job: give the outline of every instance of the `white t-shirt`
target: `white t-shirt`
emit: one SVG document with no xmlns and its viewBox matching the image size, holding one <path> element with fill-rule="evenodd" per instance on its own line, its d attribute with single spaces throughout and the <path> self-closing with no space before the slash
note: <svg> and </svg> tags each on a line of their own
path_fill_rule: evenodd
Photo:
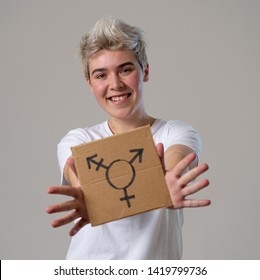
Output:
<svg viewBox="0 0 260 280">
<path fill-rule="evenodd" d="M 67 259 L 165 259 L 181 259 L 182 255 L 182 236 L 181 229 L 183 222 L 183 210 L 159 209 L 118 220 L 94 227 L 87 225 L 80 230 L 72 239 L 67 255 Z M 191 126 L 181 121 L 165 121 L 157 119 L 151 127 L 152 134 L 155 144 L 163 143 L 165 151 L 171 146 L 175 144 L 182 144 L 191 148 L 199 157 L 201 149 L 201 141 L 199 136 Z M 71 130 L 61 141 L 58 145 L 58 158 L 62 176 L 62 183 L 67 184 L 63 177 L 63 171 L 66 161 L 71 155 L 71 147 L 84 143 L 111 136 L 113 135 L 106 121 L 90 128 Z"/>
</svg>

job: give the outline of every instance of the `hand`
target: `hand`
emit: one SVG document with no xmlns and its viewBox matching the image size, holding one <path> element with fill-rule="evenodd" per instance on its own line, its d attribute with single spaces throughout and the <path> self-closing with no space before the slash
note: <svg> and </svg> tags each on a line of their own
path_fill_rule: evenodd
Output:
<svg viewBox="0 0 260 280">
<path fill-rule="evenodd" d="M 64 186 L 54 186 L 48 188 L 47 192 L 50 194 L 58 194 L 72 197 L 74 199 L 56 204 L 48 207 L 46 210 L 47 213 L 50 214 L 67 211 L 71 211 L 70 213 L 52 222 L 52 226 L 56 228 L 62 226 L 71 222 L 78 218 L 82 218 L 76 222 L 72 229 L 70 231 L 70 236 L 73 236 L 83 227 L 90 222 L 89 221 L 83 193 L 80 187 Z M 76 171 L 73 160 L 70 158 L 67 162 L 75 174 Z"/>
<path fill-rule="evenodd" d="M 167 184 L 174 209 L 189 207 L 201 207 L 210 205 L 210 200 L 206 199 L 187 199 L 186 197 L 199 191 L 209 185 L 209 181 L 207 179 L 203 179 L 197 182 L 193 182 L 198 176 L 207 171 L 209 167 L 206 163 L 200 164 L 196 167 L 190 170 L 184 174 L 184 172 L 196 158 L 196 154 L 194 153 L 189 154 L 176 164 L 176 165 L 173 169 L 169 171 L 165 171 L 165 179 Z M 158 143 L 157 149 L 164 169 L 163 150 L 163 145 Z"/>
</svg>

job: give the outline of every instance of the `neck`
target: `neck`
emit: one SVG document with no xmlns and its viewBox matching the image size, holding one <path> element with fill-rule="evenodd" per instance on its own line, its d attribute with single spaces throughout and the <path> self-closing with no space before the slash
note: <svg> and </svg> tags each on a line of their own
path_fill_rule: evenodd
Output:
<svg viewBox="0 0 260 280">
<path fill-rule="evenodd" d="M 152 125 L 155 120 L 154 118 L 145 114 L 145 115 L 137 119 L 133 120 L 129 119 L 125 120 L 113 118 L 111 117 L 108 121 L 109 126 L 113 134 L 118 134 L 129 131 L 142 126 L 149 125 L 147 124 Z"/>
</svg>

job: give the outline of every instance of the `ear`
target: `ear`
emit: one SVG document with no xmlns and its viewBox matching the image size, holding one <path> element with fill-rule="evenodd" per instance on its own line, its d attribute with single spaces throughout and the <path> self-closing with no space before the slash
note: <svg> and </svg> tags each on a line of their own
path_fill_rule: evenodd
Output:
<svg viewBox="0 0 260 280">
<path fill-rule="evenodd" d="M 149 80 L 149 64 L 146 64 L 145 68 L 144 69 L 144 74 L 143 81 L 146 82 Z"/>
</svg>

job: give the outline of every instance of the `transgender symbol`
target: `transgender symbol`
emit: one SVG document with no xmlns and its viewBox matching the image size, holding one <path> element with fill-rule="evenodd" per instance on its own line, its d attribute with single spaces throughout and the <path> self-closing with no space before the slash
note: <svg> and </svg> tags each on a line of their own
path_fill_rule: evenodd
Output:
<svg viewBox="0 0 260 280">
<path fill-rule="evenodd" d="M 143 150 L 142 148 L 140 149 L 134 149 L 130 150 L 130 153 L 135 153 L 134 157 L 129 161 L 120 159 L 115 160 L 108 165 L 103 164 L 104 160 L 102 157 L 99 162 L 94 159 L 97 157 L 97 154 L 94 155 L 86 158 L 87 164 L 88 164 L 88 168 L 91 169 L 93 164 L 97 165 L 96 166 L 96 171 L 99 171 L 101 167 L 102 168 L 106 170 L 105 176 L 107 181 L 112 188 L 119 190 L 123 190 L 124 192 L 124 197 L 120 198 L 121 201 L 126 201 L 129 209 L 131 206 L 130 199 L 134 199 L 136 195 L 128 195 L 127 188 L 134 182 L 136 174 L 135 169 L 133 165 L 133 162 L 138 158 L 140 164 L 142 161 Z M 128 171 L 127 173 L 128 175 L 119 183 L 112 178 L 110 178 L 110 175 L 113 171 L 118 170 L 123 170 L 123 169 Z"/>
</svg>

